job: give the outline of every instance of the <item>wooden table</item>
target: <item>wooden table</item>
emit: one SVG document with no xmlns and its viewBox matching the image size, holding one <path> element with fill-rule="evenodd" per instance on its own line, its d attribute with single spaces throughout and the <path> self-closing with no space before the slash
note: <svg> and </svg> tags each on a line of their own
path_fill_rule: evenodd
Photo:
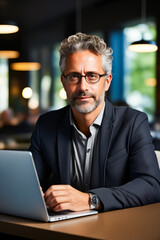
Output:
<svg viewBox="0 0 160 240">
<path fill-rule="evenodd" d="M 0 232 L 3 233 L 18 236 L 22 238 L 35 239 L 41 240 L 42 239 L 48 240 L 50 239 L 54 240 L 55 239 L 59 240 L 63 239 L 67 240 L 88 239 L 95 239 L 118 240 L 160 240 L 160 203 L 141 207 L 139 207 L 122 210 L 112 211 L 96 215 L 73 219 L 52 223 L 43 223 L 25 219 L 11 216 L 4 215 L 0 214 Z"/>
</svg>

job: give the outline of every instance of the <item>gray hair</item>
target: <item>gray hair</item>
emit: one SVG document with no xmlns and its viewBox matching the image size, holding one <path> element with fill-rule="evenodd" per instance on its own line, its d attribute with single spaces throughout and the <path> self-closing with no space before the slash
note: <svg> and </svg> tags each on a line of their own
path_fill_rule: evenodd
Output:
<svg viewBox="0 0 160 240">
<path fill-rule="evenodd" d="M 107 46 L 103 39 L 102 39 L 97 36 L 93 35 L 89 35 L 82 33 L 78 33 L 74 35 L 72 35 L 62 41 L 60 49 L 60 60 L 59 62 L 61 73 L 64 73 L 65 67 L 65 60 L 68 55 L 77 51 L 85 50 L 89 50 L 94 53 L 98 55 L 102 55 L 102 66 L 106 74 L 111 74 L 112 70 L 112 54 L 113 52 L 111 48 Z"/>
</svg>

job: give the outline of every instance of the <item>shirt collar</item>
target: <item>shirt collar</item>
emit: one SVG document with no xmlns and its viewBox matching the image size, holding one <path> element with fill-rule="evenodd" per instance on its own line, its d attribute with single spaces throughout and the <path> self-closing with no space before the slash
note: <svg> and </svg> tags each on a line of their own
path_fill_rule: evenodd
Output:
<svg viewBox="0 0 160 240">
<path fill-rule="evenodd" d="M 91 126 L 96 125 L 101 126 L 102 121 L 104 113 L 105 106 L 105 102 L 104 101 L 104 105 L 101 111 L 95 120 L 92 124 Z M 70 124 L 75 127 L 76 127 L 75 121 L 73 115 L 72 110 L 70 110 Z"/>
</svg>

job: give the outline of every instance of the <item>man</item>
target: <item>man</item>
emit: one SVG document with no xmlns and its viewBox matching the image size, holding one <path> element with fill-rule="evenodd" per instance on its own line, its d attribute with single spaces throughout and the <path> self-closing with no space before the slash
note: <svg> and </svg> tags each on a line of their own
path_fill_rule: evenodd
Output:
<svg viewBox="0 0 160 240">
<path fill-rule="evenodd" d="M 160 173 L 153 147 L 147 117 L 145 114 L 127 107 L 113 107 L 105 98 L 105 92 L 108 91 L 112 77 L 112 50 L 107 46 L 103 40 L 96 36 L 92 36 L 80 33 L 78 33 L 64 40 L 61 44 L 60 57 L 61 81 L 66 92 L 69 105 L 59 110 L 49 112 L 41 116 L 38 121 L 34 132 L 32 136 L 30 149 L 32 152 L 46 203 L 53 211 L 59 211 L 69 209 L 75 211 L 90 209 L 96 209 L 102 211 L 132 207 L 158 202 L 160 201 Z"/>
</svg>

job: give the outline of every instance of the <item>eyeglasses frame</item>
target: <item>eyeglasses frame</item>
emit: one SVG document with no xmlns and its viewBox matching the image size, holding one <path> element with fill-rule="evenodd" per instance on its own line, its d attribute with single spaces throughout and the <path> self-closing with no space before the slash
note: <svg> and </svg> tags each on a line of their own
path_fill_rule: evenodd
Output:
<svg viewBox="0 0 160 240">
<path fill-rule="evenodd" d="M 102 77 L 108 75 L 106 73 L 104 74 L 100 74 L 96 73 L 98 76 L 99 74 L 99 79 L 95 82 L 91 82 L 87 81 L 86 76 L 87 75 L 80 75 L 79 73 L 79 77 L 80 77 L 78 82 L 76 83 L 72 83 L 68 81 L 67 77 L 71 75 L 71 74 L 66 75 L 64 74 L 61 75 L 66 79 L 68 83 L 73 85 L 74 84 L 79 84 L 83 76 L 85 78 L 86 82 L 90 84 L 94 84 L 99 82 L 101 78 Z"/>
</svg>

